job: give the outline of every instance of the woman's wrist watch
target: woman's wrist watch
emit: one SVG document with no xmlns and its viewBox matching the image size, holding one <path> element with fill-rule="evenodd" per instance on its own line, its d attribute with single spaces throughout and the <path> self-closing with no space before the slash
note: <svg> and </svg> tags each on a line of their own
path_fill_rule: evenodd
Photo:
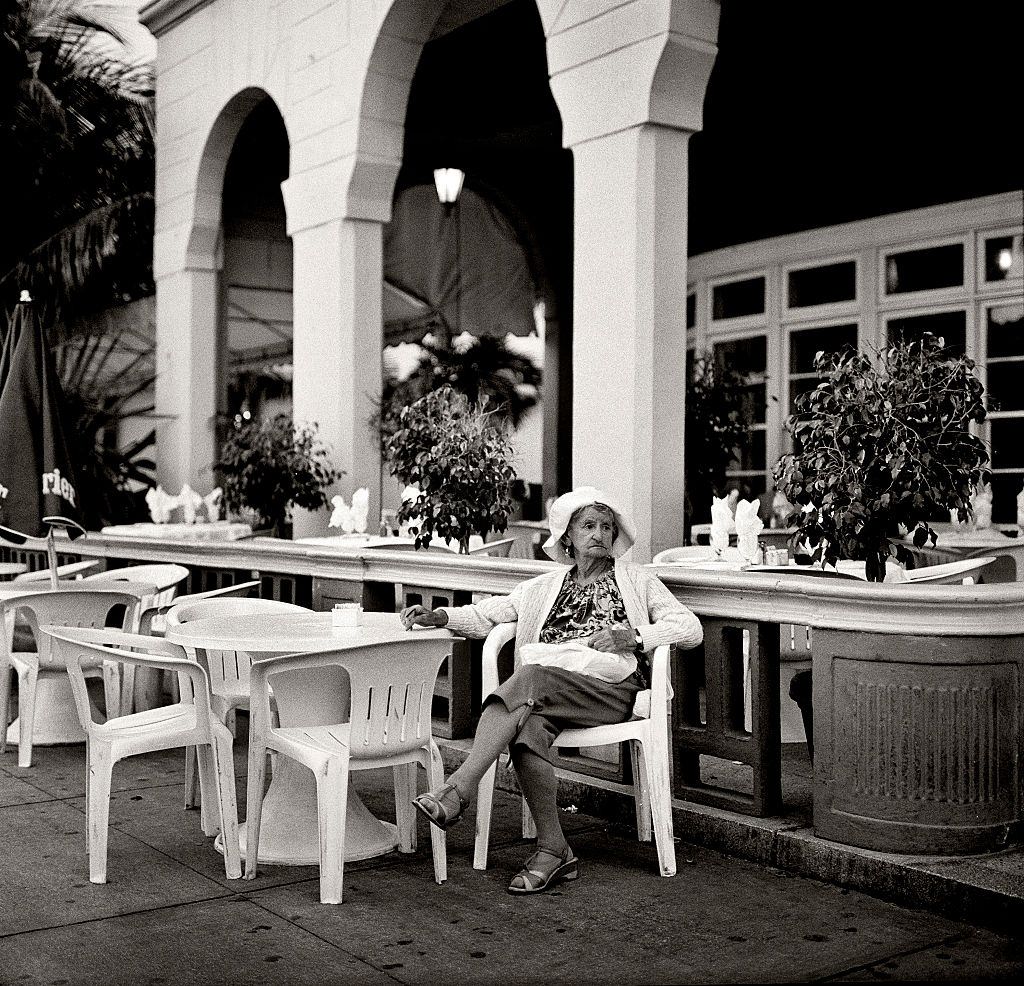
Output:
<svg viewBox="0 0 1024 986">
<path fill-rule="evenodd" d="M 639 657 L 644 653 L 644 644 L 642 636 L 639 629 L 634 629 L 635 639 L 634 654 Z"/>
</svg>

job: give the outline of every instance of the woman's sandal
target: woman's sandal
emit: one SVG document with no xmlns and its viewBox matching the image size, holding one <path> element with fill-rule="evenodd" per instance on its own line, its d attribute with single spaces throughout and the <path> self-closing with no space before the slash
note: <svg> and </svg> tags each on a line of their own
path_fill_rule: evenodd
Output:
<svg viewBox="0 0 1024 986">
<path fill-rule="evenodd" d="M 433 824 L 444 830 L 449 829 L 459 821 L 470 802 L 464 798 L 456 786 L 450 783 L 446 783 L 439 789 L 437 793 L 427 792 L 412 800 L 412 805 Z M 454 792 L 459 800 L 459 806 L 457 810 L 450 812 L 443 803 L 444 795 L 450 792 Z"/>
<path fill-rule="evenodd" d="M 579 875 L 579 862 L 567 844 L 563 852 L 557 852 L 539 847 L 527 861 L 523 869 L 514 876 L 507 889 L 510 894 L 533 894 L 543 892 L 559 882 L 576 880 Z M 541 852 L 555 858 L 555 862 L 542 865 L 536 861 Z"/>
</svg>

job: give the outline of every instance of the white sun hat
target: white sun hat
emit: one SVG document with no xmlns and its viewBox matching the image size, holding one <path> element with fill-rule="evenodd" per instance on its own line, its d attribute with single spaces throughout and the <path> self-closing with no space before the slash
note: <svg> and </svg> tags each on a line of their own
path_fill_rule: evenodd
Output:
<svg viewBox="0 0 1024 986">
<path fill-rule="evenodd" d="M 603 504 L 612 510 L 619 530 L 618 535 L 612 545 L 610 555 L 616 558 L 625 553 L 635 542 L 635 528 L 615 501 L 600 490 L 590 486 L 582 486 L 560 496 L 552 503 L 548 513 L 548 523 L 551 534 L 543 546 L 544 551 L 553 561 L 571 565 L 575 561 L 566 551 L 561 542 L 573 515 L 580 507 L 596 504 Z"/>
</svg>

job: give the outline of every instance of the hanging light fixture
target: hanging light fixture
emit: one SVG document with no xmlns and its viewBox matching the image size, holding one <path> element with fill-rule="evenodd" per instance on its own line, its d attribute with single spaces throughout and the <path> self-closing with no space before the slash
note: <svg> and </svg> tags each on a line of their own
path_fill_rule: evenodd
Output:
<svg viewBox="0 0 1024 986">
<path fill-rule="evenodd" d="M 456 168 L 439 168 L 433 170 L 436 191 L 439 201 L 444 205 L 449 206 L 457 202 L 460 194 L 465 176 L 465 172 Z"/>
</svg>

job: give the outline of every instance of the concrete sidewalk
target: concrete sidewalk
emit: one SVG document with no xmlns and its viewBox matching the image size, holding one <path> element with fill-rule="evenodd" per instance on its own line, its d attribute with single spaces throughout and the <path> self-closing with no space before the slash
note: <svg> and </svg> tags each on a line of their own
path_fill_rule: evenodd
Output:
<svg viewBox="0 0 1024 986">
<path fill-rule="evenodd" d="M 653 847 L 637 843 L 630 829 L 581 812 L 565 812 L 566 829 L 582 864 L 581 880 L 546 895 L 521 899 L 504 893 L 508 880 L 531 850 L 518 838 L 519 806 L 514 796 L 498 793 L 489 871 L 471 869 L 473 824 L 460 824 L 449 833 L 449 881 L 434 885 L 425 822 L 417 851 L 348 865 L 344 905 L 320 906 L 316 868 L 264 867 L 254 884 L 225 880 L 222 861 L 200 829 L 198 813 L 182 811 L 182 755 L 157 754 L 126 761 L 115 770 L 107 886 L 89 884 L 85 849 L 83 747 L 36 748 L 36 767 L 20 771 L 12 749 L 0 757 L 0 983 L 503 983 L 710 983 L 812 981 L 1006 979 L 1024 976 L 1023 940 L 679 840 L 679 874 L 671 880 L 658 877 Z M 384 771 L 355 775 L 363 799 L 380 817 L 394 819 L 390 778 Z M 236 752 L 240 813 L 244 815 L 245 746 L 240 740 Z"/>
<path fill-rule="evenodd" d="M 813 768 L 803 743 L 783 745 L 783 795 L 786 808 L 783 816 L 763 819 L 674 799 L 674 834 L 691 843 L 804 876 L 809 876 L 901 904 L 924 909 L 958 920 L 965 920 L 1012 936 L 1024 928 L 1024 846 L 1017 844 L 1001 852 L 971 856 L 916 856 L 873 852 L 815 837 L 812 822 Z M 630 788 L 589 777 L 584 781 L 561 780 L 560 801 L 602 818 L 632 824 L 634 809 Z M 702 756 L 702 775 L 707 783 L 742 791 L 751 781 L 748 767 Z M 449 771 L 463 760 L 471 741 L 441 741 Z M 514 773 L 499 772 L 499 780 L 509 792 L 515 790 Z"/>
</svg>

